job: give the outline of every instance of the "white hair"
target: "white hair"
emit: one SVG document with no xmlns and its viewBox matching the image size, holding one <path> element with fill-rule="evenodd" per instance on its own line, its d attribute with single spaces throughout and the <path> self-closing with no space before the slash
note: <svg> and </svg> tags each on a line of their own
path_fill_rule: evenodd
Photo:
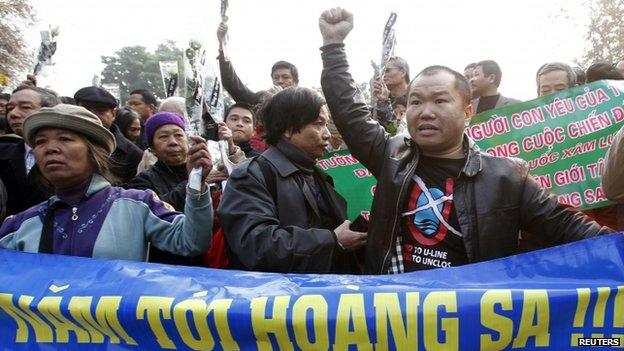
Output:
<svg viewBox="0 0 624 351">
<path fill-rule="evenodd" d="M 186 109 L 186 103 L 185 98 L 181 97 L 169 97 L 162 101 L 159 108 L 159 112 L 170 112 L 175 113 L 179 115 L 188 121 L 188 115 Z"/>
</svg>

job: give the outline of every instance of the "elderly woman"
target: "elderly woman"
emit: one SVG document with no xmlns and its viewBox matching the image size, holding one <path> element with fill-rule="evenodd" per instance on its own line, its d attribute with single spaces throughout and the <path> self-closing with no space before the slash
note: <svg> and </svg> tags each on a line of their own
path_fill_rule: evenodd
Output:
<svg viewBox="0 0 624 351">
<path fill-rule="evenodd" d="M 211 199 L 204 182 L 201 191 L 187 189 L 185 203 L 185 215 L 174 211 L 151 191 L 127 190 L 110 185 L 107 159 L 115 148 L 115 140 L 112 134 L 103 127 L 98 117 L 81 107 L 61 104 L 50 108 L 43 108 L 26 119 L 23 126 L 24 138 L 33 149 L 35 158 L 44 178 L 53 185 L 56 194 L 47 201 L 6 219 L 0 230 L 0 247 L 22 251 L 129 260 L 146 260 L 149 243 L 163 250 L 180 255 L 191 256 L 203 253 L 210 246 L 213 211 Z M 211 168 L 211 161 L 203 138 L 194 138 L 195 145 L 189 150 L 187 170 L 200 166 L 207 170 Z"/>
<path fill-rule="evenodd" d="M 189 147 L 186 139 L 184 119 L 178 114 L 170 112 L 159 112 L 148 119 L 145 125 L 145 132 L 150 150 L 158 160 L 151 168 L 140 173 L 128 184 L 128 188 L 143 189 L 151 189 L 164 201 L 170 204 L 177 210 L 183 212 L 187 186 L 188 174 L 185 167 L 187 160 Z M 233 146 L 229 149 L 233 152 L 229 156 L 230 162 L 236 163 L 245 158 L 244 153 L 240 148 Z M 224 181 L 228 176 L 223 171 L 213 170 L 207 178 L 209 182 Z M 219 130 L 219 135 L 226 140 L 232 140 L 232 132 L 223 124 Z"/>
<path fill-rule="evenodd" d="M 166 112 L 159 112 L 148 119 L 145 125 L 145 130 L 150 152 L 156 156 L 157 162 L 149 169 L 140 173 L 128 183 L 128 188 L 153 190 L 162 200 L 173 206 L 176 210 L 184 212 L 188 177 L 186 166 L 189 148 L 185 132 L 185 121 L 178 113 Z M 201 257 L 190 258 L 182 257 L 156 249 L 150 251 L 150 262 L 191 265 L 199 265 L 203 262 Z M 213 169 L 207 178 L 208 183 L 219 182 L 226 179 L 227 175 L 225 172 Z M 233 151 L 229 157 L 230 161 L 235 163 L 245 158 L 244 153 L 240 148 L 234 146 L 229 149 Z M 220 136 L 226 140 L 232 140 L 232 132 L 223 124 L 219 130 Z"/>
</svg>

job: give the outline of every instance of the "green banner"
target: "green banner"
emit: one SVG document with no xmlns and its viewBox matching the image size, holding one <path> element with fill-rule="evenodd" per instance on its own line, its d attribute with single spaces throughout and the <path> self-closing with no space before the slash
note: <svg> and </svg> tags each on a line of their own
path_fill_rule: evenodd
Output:
<svg viewBox="0 0 624 351">
<path fill-rule="evenodd" d="M 557 196 L 559 201 L 583 210 L 607 206 L 613 203 L 606 199 L 600 184 L 605 154 L 613 139 L 614 134 L 624 125 L 624 81 L 599 81 L 534 100 L 484 112 L 473 117 L 471 123 L 466 132 L 483 150 L 495 156 L 521 158 L 528 162 L 531 175 L 547 191 Z M 318 160 L 317 166 L 333 178 L 336 189 L 348 202 L 348 217 L 352 220 L 360 214 L 368 218 L 376 183 L 376 179 L 347 149 L 326 154 Z"/>
<path fill-rule="evenodd" d="M 373 175 L 347 150 L 341 150 L 324 154 L 317 162 L 317 166 L 334 179 L 335 190 L 344 197 L 348 205 L 348 219 L 353 220 L 361 213 L 367 220 L 369 215 L 375 188 L 377 182 Z"/>
<path fill-rule="evenodd" d="M 530 172 L 536 181 L 547 191 L 557 196 L 559 201 L 583 210 L 606 206 L 613 203 L 606 199 L 600 184 L 605 154 L 613 139 L 613 135 L 624 125 L 624 81 L 599 81 L 526 102 L 484 112 L 473 117 L 471 123 L 466 132 L 482 149 L 495 156 L 516 157 L 526 160 L 529 164 Z"/>
</svg>

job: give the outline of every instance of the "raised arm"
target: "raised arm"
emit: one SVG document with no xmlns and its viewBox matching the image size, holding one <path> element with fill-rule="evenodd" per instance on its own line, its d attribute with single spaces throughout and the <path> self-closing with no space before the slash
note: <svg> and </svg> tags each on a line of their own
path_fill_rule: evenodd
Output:
<svg viewBox="0 0 624 351">
<path fill-rule="evenodd" d="M 352 77 L 348 70 L 349 66 L 344 48 L 344 40 L 353 27 L 353 15 L 344 9 L 334 8 L 323 13 L 318 21 L 324 45 L 321 49 L 323 62 L 323 70 L 321 80 L 321 85 L 333 119 L 339 131 L 352 154 L 376 176 L 380 174 L 380 169 L 383 163 L 389 138 L 383 127 L 376 122 L 370 119 L 370 113 L 361 94 L 357 89 Z"/>
<path fill-rule="evenodd" d="M 221 23 L 218 28 L 217 35 L 219 43 L 219 61 L 221 80 L 223 86 L 236 102 L 244 102 L 253 105 L 257 104 L 259 102 L 254 92 L 246 87 L 236 73 L 232 64 L 226 52 L 228 27 L 225 23 Z"/>
<path fill-rule="evenodd" d="M 199 192 L 187 186 L 184 208 L 184 215 L 175 216 L 173 220 L 169 219 L 173 217 L 159 199 L 153 199 L 149 202 L 150 212 L 144 221 L 145 231 L 148 240 L 158 248 L 176 254 L 186 256 L 193 256 L 201 254 L 210 246 L 212 235 L 213 211 L 211 198 L 206 182 L 207 175 L 212 167 L 212 164 L 205 140 L 199 137 L 190 137 L 193 143 L 189 150 L 189 154 L 187 162 L 187 168 L 189 172 L 194 168 L 202 167 L 202 187 Z"/>
</svg>

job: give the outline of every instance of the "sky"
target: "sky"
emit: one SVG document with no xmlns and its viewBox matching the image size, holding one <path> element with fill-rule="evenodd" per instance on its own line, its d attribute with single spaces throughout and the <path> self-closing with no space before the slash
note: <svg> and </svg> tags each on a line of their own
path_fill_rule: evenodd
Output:
<svg viewBox="0 0 624 351">
<path fill-rule="evenodd" d="M 467 63 L 493 58 L 501 66 L 503 74 L 499 93 L 526 101 L 536 97 L 535 72 L 544 62 L 557 61 L 571 63 L 583 53 L 585 28 L 590 19 L 581 2 L 557 0 L 496 1 L 492 0 L 453 1 L 385 0 L 381 1 L 321 0 L 310 1 L 276 0 L 255 1 L 247 0 L 229 0 L 228 20 L 229 32 L 228 53 L 241 79 L 253 90 L 267 89 L 271 85 L 270 68 L 275 61 L 286 60 L 298 66 L 301 86 L 319 87 L 322 67 L 319 48 L 322 42 L 318 26 L 318 16 L 326 9 L 339 6 L 354 13 L 355 26 L 345 42 L 353 76 L 357 82 L 368 81 L 373 73 L 370 61 L 380 61 L 383 28 L 391 11 L 397 12 L 395 54 L 406 59 L 413 75 L 427 66 L 437 64 L 445 65 L 462 72 Z M 60 26 L 56 53 L 53 58 L 54 65 L 45 68 L 38 84 L 52 88 L 62 95 L 72 96 L 77 89 L 91 84 L 93 76 L 102 71 L 101 55 L 111 55 L 123 46 L 142 45 L 153 51 L 159 43 L 171 38 L 185 49 L 190 38 L 205 42 L 209 58 L 216 58 L 218 51 L 216 32 L 220 19 L 220 0 L 132 1 L 52 0 L 29 0 L 37 12 L 38 22 L 25 32 L 34 49 L 40 44 L 39 29 Z"/>
</svg>

